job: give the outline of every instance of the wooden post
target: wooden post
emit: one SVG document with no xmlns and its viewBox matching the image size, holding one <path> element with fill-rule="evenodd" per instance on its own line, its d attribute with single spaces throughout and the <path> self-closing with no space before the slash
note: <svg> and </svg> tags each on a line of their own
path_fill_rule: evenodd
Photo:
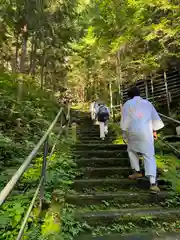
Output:
<svg viewBox="0 0 180 240">
<path fill-rule="evenodd" d="M 167 80 L 167 75 L 165 71 L 164 73 L 164 80 L 166 93 L 166 97 L 167 105 L 168 113 L 169 117 L 171 114 L 170 105 L 170 101 L 168 89 Z"/>
<path fill-rule="evenodd" d="M 152 97 L 152 101 L 154 104 L 154 92 L 153 79 L 152 74 L 151 73 L 151 85 Z"/>
<path fill-rule="evenodd" d="M 148 98 L 148 89 L 147 78 L 144 82 L 145 86 L 145 94 L 147 100 Z"/>
</svg>

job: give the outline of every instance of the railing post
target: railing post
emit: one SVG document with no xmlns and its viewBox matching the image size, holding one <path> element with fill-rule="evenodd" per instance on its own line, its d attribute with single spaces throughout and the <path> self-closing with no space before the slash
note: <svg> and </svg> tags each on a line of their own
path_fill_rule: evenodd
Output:
<svg viewBox="0 0 180 240">
<path fill-rule="evenodd" d="M 48 150 L 48 136 L 44 144 L 44 148 L 43 161 L 41 173 L 41 178 L 43 178 L 41 187 L 40 192 L 40 211 L 41 211 L 43 203 L 44 197 L 45 180 L 46 172 L 47 160 Z"/>
<path fill-rule="evenodd" d="M 166 72 L 164 72 L 164 81 L 166 93 L 166 97 L 167 105 L 168 115 L 171 116 L 170 101 L 170 97 L 168 89 L 167 76 Z"/>
</svg>

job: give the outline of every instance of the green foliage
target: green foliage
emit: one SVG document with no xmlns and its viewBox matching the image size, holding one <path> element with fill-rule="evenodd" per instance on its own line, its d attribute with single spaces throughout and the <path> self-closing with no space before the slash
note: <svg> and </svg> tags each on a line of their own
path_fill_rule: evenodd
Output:
<svg viewBox="0 0 180 240">
<path fill-rule="evenodd" d="M 23 98 L 21 100 L 17 99 L 18 82 L 16 82 L 16 76 L 5 74 L 0 74 L 0 122 L 1 126 L 0 141 L 0 169 L 1 173 L 0 182 L 0 187 L 3 188 L 4 186 L 32 150 L 57 114 L 59 107 L 55 99 L 54 99 L 47 93 L 39 89 L 36 85 L 32 84 L 31 86 L 24 84 Z M 0 239 L 16 239 L 20 226 L 31 201 L 39 181 L 41 172 L 43 156 L 41 149 L 37 156 L 32 162 L 28 169 L 16 186 L 11 195 L 0 210 Z M 50 204 L 52 200 L 52 193 L 55 188 L 60 185 L 66 186 L 73 182 L 68 178 L 68 174 L 71 175 L 73 163 L 70 157 L 69 147 L 71 143 L 61 138 L 57 144 L 56 149 L 62 149 L 52 155 L 51 159 L 48 159 L 47 173 L 45 195 L 46 205 Z M 38 208 L 38 199 L 28 221 L 25 231 L 25 235 L 24 239 L 38 239 L 41 235 L 41 222 L 43 219 L 38 218 L 39 213 Z M 52 133 L 49 138 L 49 149 L 55 138 L 55 133 Z"/>
<path fill-rule="evenodd" d="M 134 1 L 125 0 L 119 1 L 94 0 L 87 8 L 86 12 L 82 14 L 82 20 L 85 31 L 83 36 L 77 43 L 73 43 L 72 47 L 74 51 L 70 57 L 70 67 L 71 71 L 68 74 L 70 87 L 71 86 L 75 98 L 88 101 L 96 95 L 105 101 L 110 101 L 109 92 L 109 83 L 112 82 L 113 104 L 119 104 L 120 96 L 116 100 L 113 96 L 118 95 L 120 90 L 119 85 L 124 85 L 148 77 L 156 75 L 157 72 L 171 68 L 178 67 L 179 63 L 179 48 L 180 44 L 179 23 L 180 15 L 177 1 L 173 1 L 163 0 L 159 2 L 155 0 L 149 1 L 138 0 Z"/>
<path fill-rule="evenodd" d="M 3 206 L 0 211 L 0 233 L 1 231 L 0 239 L 4 240 L 7 239 L 12 239 L 16 237 L 17 237 L 18 232 L 20 225 L 21 222 L 26 211 L 27 211 L 27 207 L 29 203 L 30 199 L 28 196 L 20 195 L 19 196 L 15 196 L 8 200 Z"/>
<path fill-rule="evenodd" d="M 164 178 L 166 180 L 171 182 L 173 190 L 180 192 L 180 176 L 179 171 L 180 163 L 178 158 L 171 153 L 172 154 L 168 154 L 162 155 L 164 154 L 158 155 L 156 155 L 157 165 L 162 171 L 162 175 Z"/>
<path fill-rule="evenodd" d="M 53 203 L 47 212 L 42 225 L 41 228 L 41 235 L 43 238 L 49 236 L 53 234 L 53 235 L 58 233 L 59 234 L 60 234 L 61 228 L 61 222 L 60 209 L 60 205 L 58 204 Z"/>
<path fill-rule="evenodd" d="M 76 220 L 75 221 L 74 214 L 74 207 L 68 204 L 66 204 L 62 210 L 62 228 L 61 239 L 66 240 L 72 240 L 81 232 L 82 232 L 83 227 L 81 223 Z"/>
<path fill-rule="evenodd" d="M 62 141 L 59 146 L 61 150 L 53 154 L 52 158 L 48 160 L 48 164 L 46 176 L 45 195 L 45 203 L 51 205 L 50 210 L 46 213 L 44 218 L 38 220 L 38 209 L 35 207 L 33 211 L 29 220 L 29 227 L 26 231 L 26 236 L 30 239 L 34 240 L 42 237 L 44 239 L 54 239 L 49 236 L 55 237 L 57 231 L 60 235 L 60 230 L 62 230 L 63 236 L 66 236 L 66 230 L 63 230 L 60 228 L 61 222 L 65 222 L 67 229 L 69 227 L 68 236 L 75 234 L 76 228 L 76 223 L 74 223 L 74 227 L 70 228 L 73 220 L 72 215 L 72 210 L 67 206 L 62 207 L 64 200 L 65 193 L 69 190 L 70 186 L 75 175 L 74 176 L 73 168 L 75 165 L 73 161 L 70 156 L 70 153 L 67 147 L 67 142 Z M 21 223 L 24 215 L 26 212 L 38 183 L 40 175 L 42 163 L 42 157 L 35 159 L 33 167 L 29 168 L 27 172 L 24 174 L 19 186 L 23 186 L 26 187 L 28 182 L 29 186 L 26 190 L 26 194 L 19 195 L 19 197 L 15 196 L 4 204 L 3 208 L 0 213 L 1 213 L 0 224 L 0 230 L 2 234 L 3 238 L 0 238 L 4 240 L 16 237 Z M 56 192 L 53 191 L 58 188 L 58 193 L 62 194 L 56 197 Z M 55 224 L 54 220 L 59 219 L 57 223 Z M 52 201 L 58 201 L 60 205 Z M 31 222 L 33 217 L 33 225 Z M 62 214 L 59 213 L 62 211 Z M 37 221 L 42 220 L 39 222 Z"/>
<path fill-rule="evenodd" d="M 118 144 L 124 144 L 124 142 L 122 136 L 122 132 L 120 128 L 120 125 L 117 123 L 112 123 L 114 122 L 111 123 L 110 121 L 110 126 L 113 131 L 114 131 L 116 135 L 116 138 L 113 142 L 113 143 Z"/>
<path fill-rule="evenodd" d="M 13 71 L 33 76 L 34 82 L 42 88 L 48 89 L 51 92 L 60 94 L 61 88 L 64 88 L 66 84 L 65 77 L 68 69 L 66 57 L 71 50 L 68 44 L 78 37 L 79 28 L 76 20 L 78 8 L 78 1 L 74 0 L 57 2 L 44 0 L 42 1 L 35 1 L 32 5 L 29 1 L 15 0 L 11 1 L 2 1 L 1 7 L 0 26 L 0 48 L 1 52 L 0 63 L 0 69 Z"/>
<path fill-rule="evenodd" d="M 50 124 L 55 117 L 57 113 L 58 109 L 58 104 L 54 101 L 49 98 L 48 94 L 40 90 L 33 85 L 31 89 L 27 89 L 26 93 L 24 93 L 24 98 L 20 101 L 17 100 L 17 89 L 18 83 L 14 80 L 13 76 L 6 74 L 2 74 L 0 77 L 0 123 L 1 127 L 0 140 L 0 152 L 1 166 L 12 166 L 16 165 L 21 162 L 23 162 L 24 158 L 28 155 Z"/>
<path fill-rule="evenodd" d="M 69 240 L 74 239 L 74 237 L 78 235 L 82 230 L 82 226 L 79 222 L 75 220 L 74 215 L 75 207 L 64 202 L 66 193 L 70 190 L 71 186 L 76 175 L 76 173 L 73 168 L 77 166 L 76 165 L 72 159 L 69 151 L 65 151 L 67 152 L 61 150 L 61 154 L 58 154 L 55 158 L 56 160 L 49 165 L 49 169 L 47 173 L 46 189 L 49 193 L 49 189 L 53 188 L 56 189 L 53 193 L 54 197 L 54 200 L 59 203 L 61 207 L 59 208 L 61 227 L 61 231 L 58 235 L 56 233 L 48 235 L 47 239 L 50 240 Z M 63 145 L 62 144 L 61 149 L 63 149 Z M 44 237 L 43 234 L 42 237 Z"/>
</svg>

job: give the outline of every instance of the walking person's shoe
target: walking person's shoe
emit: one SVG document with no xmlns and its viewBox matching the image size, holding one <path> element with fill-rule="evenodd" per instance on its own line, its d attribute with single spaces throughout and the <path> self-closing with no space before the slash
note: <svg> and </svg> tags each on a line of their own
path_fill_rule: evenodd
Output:
<svg viewBox="0 0 180 240">
<path fill-rule="evenodd" d="M 156 193 L 160 192 L 160 188 L 156 185 L 158 184 L 151 184 L 150 188 L 150 192 L 153 194 L 158 194 Z"/>
<path fill-rule="evenodd" d="M 143 176 L 144 175 L 140 172 L 136 172 L 136 171 L 131 175 L 129 175 L 129 179 L 131 180 L 135 180 L 139 178 L 142 178 Z"/>
</svg>

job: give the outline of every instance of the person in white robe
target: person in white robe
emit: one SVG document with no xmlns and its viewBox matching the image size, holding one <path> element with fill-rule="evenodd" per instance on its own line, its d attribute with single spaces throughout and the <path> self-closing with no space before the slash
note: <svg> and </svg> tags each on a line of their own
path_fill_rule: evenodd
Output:
<svg viewBox="0 0 180 240">
<path fill-rule="evenodd" d="M 90 105 L 90 110 L 92 122 L 93 121 L 97 120 L 96 119 L 96 114 L 98 110 L 98 103 L 95 101 L 93 101 Z"/>
<path fill-rule="evenodd" d="M 145 174 L 150 180 L 150 188 L 151 192 L 157 192 L 161 190 L 157 187 L 156 177 L 157 171 L 155 155 L 154 144 L 154 138 L 157 139 L 157 133 L 156 131 L 164 127 L 164 125 L 157 112 L 153 105 L 149 101 L 144 99 L 140 97 L 140 92 L 139 88 L 135 87 L 129 90 L 128 95 L 131 98 L 124 105 L 122 109 L 121 127 L 123 134 L 123 139 L 127 142 L 128 148 L 128 153 L 132 169 L 135 170 L 133 174 L 128 177 L 131 179 L 136 179 L 142 177 L 142 174 L 140 170 L 139 157 L 139 153 L 143 155 L 144 160 Z"/>
</svg>

